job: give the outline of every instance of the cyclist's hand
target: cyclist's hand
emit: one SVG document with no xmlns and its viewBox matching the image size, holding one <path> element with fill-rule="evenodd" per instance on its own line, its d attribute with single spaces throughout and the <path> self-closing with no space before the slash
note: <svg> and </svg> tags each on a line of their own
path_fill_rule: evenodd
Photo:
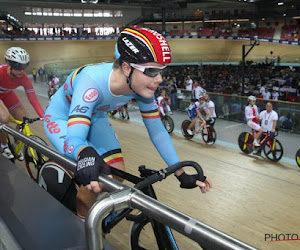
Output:
<svg viewBox="0 0 300 250">
<path fill-rule="evenodd" d="M 104 161 L 94 148 L 90 147 L 86 147 L 79 153 L 78 158 L 77 165 L 75 175 L 75 179 L 78 184 L 83 184 L 81 185 L 87 186 L 88 189 L 94 191 L 92 192 L 99 193 L 101 190 L 98 180 L 99 175 L 102 173 L 111 177 L 111 170 L 110 168 Z"/>
<path fill-rule="evenodd" d="M 208 178 L 206 178 L 204 182 L 202 182 L 198 180 L 197 179 L 196 185 L 200 188 L 202 193 L 204 193 L 208 192 L 211 187 L 212 189 L 212 183 L 210 179 Z"/>
<path fill-rule="evenodd" d="M 276 130 L 272 128 L 270 132 L 274 133 L 275 131 Z"/>
<path fill-rule="evenodd" d="M 202 193 L 206 193 L 212 186 L 212 184 L 210 180 L 204 176 L 203 177 L 201 180 L 198 180 L 198 176 L 197 174 L 191 175 L 189 175 L 184 172 L 180 175 L 175 177 L 179 180 L 181 184 L 180 185 L 181 188 L 190 189 L 194 188 L 198 186 L 201 190 Z"/>
</svg>

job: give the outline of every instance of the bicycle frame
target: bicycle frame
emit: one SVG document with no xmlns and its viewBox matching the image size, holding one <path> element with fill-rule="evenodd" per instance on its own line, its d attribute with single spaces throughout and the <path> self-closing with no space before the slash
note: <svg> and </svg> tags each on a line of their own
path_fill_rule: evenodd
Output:
<svg viewBox="0 0 300 250">
<path fill-rule="evenodd" d="M 11 120 L 10 118 L 10 122 L 19 125 L 19 132 L 24 134 L 27 136 L 32 136 L 34 135 L 31 130 L 29 124 L 26 122 L 20 121 L 12 118 Z M 18 140 L 17 139 L 14 149 L 14 155 L 17 156 L 21 151 L 24 144 L 22 141 Z M 37 158 L 34 151 L 32 147 L 29 147 L 29 150 L 32 156 L 33 156 L 33 160 L 36 165 L 37 163 L 36 158 Z M 42 156 L 45 161 L 45 158 L 42 154 Z"/>
<path fill-rule="evenodd" d="M 268 141 L 271 147 L 272 147 L 272 151 L 276 150 L 275 149 L 276 142 L 276 138 L 271 139 L 269 132 L 265 132 L 262 134 L 266 136 L 259 142 L 261 148 L 261 146 L 262 146 Z M 245 138 L 245 142 L 244 147 L 245 150 L 247 146 L 253 147 L 253 144 L 251 143 L 247 143 L 249 139 L 249 134 L 247 134 Z M 255 135 L 256 131 L 252 130 L 251 129 L 251 134 L 254 139 L 255 137 Z"/>
</svg>

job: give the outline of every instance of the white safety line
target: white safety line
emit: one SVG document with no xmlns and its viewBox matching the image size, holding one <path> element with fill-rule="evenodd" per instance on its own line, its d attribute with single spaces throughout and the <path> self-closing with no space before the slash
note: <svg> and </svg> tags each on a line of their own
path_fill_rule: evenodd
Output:
<svg viewBox="0 0 300 250">
<path fill-rule="evenodd" d="M 226 129 L 238 126 L 245 125 L 242 123 L 238 124 L 237 124 L 225 127 L 224 129 Z"/>
</svg>

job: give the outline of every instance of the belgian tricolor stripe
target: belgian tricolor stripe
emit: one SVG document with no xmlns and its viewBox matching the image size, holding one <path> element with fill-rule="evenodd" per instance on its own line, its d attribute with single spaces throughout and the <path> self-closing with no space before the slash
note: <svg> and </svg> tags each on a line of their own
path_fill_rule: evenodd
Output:
<svg viewBox="0 0 300 250">
<path fill-rule="evenodd" d="M 71 104 L 72 96 L 71 95 L 67 95 L 65 96 L 67 101 L 68 101 L 69 104 Z"/>
<path fill-rule="evenodd" d="M 73 116 L 69 116 L 68 123 L 68 127 L 72 126 L 73 125 L 83 124 L 84 125 L 90 126 L 90 124 L 91 122 L 89 117 L 81 115 L 71 115 Z"/>
<path fill-rule="evenodd" d="M 142 117 L 145 119 L 153 119 L 160 118 L 159 113 L 157 110 L 150 110 L 152 111 L 141 112 Z"/>
<path fill-rule="evenodd" d="M 149 48 L 152 53 L 153 57 L 154 57 L 155 61 L 157 61 L 157 58 L 156 53 L 151 43 L 147 37 L 141 33 L 136 30 L 128 28 L 127 27 L 124 31 L 123 29 L 123 33 L 128 33 L 136 37 L 144 43 L 145 43 L 145 45 Z"/>
<path fill-rule="evenodd" d="M 112 165 L 114 163 L 119 162 L 123 162 L 124 160 L 123 161 L 123 156 L 121 150 L 122 149 L 117 149 L 109 151 L 108 152 L 102 155 L 103 160 L 105 161 L 107 165 Z"/>
<path fill-rule="evenodd" d="M 87 66 L 88 65 L 84 65 L 80 67 L 73 73 L 73 74 L 71 78 L 70 85 L 73 89 L 73 87 L 72 84 L 77 74 L 78 75 L 83 69 L 83 68 Z"/>
</svg>

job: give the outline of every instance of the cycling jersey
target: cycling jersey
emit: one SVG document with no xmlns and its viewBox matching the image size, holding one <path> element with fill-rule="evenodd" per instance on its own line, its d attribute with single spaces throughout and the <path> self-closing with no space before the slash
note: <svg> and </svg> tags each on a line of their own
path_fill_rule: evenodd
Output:
<svg viewBox="0 0 300 250">
<path fill-rule="evenodd" d="M 45 112 L 44 129 L 49 139 L 58 151 L 76 160 L 77 151 L 84 145 L 92 146 L 102 156 L 105 162 L 109 165 L 115 162 L 123 161 L 122 153 L 120 147 L 117 137 L 105 113 L 123 106 L 131 99 L 136 99 L 139 106 L 142 117 L 151 139 L 156 148 L 162 157 L 169 166 L 179 162 L 176 152 L 169 136 L 166 130 L 163 126 L 158 113 L 156 101 L 153 96 L 152 98 L 144 98 L 135 93 L 124 95 L 114 95 L 110 90 L 110 77 L 113 70 L 113 63 L 106 63 L 80 67 L 71 73 L 64 84 L 59 89 L 53 97 Z"/>
<path fill-rule="evenodd" d="M 257 106 L 255 104 L 253 107 L 247 106 L 245 108 L 245 114 L 247 122 L 247 125 L 253 129 L 257 131 L 260 129 L 260 124 L 259 126 L 258 122 L 256 118 L 256 115 L 259 115 Z"/>
<path fill-rule="evenodd" d="M 26 74 L 24 74 L 20 77 L 10 78 L 8 74 L 7 75 L 8 66 L 6 65 L 0 65 L 0 100 L 2 100 L 9 111 L 11 111 L 18 107 L 22 105 L 19 99 L 13 90 L 20 86 L 22 86 L 25 90 L 26 95 L 32 106 L 35 110 L 39 117 L 43 117 L 44 112 L 36 96 L 35 91 L 30 80 Z"/>
<path fill-rule="evenodd" d="M 195 101 L 197 102 L 192 102 L 188 108 L 188 114 L 191 120 L 195 119 L 198 115 L 197 114 L 197 109 L 199 110 L 203 109 L 206 104 L 205 103 L 205 102 L 201 104 L 199 101 Z"/>
</svg>

